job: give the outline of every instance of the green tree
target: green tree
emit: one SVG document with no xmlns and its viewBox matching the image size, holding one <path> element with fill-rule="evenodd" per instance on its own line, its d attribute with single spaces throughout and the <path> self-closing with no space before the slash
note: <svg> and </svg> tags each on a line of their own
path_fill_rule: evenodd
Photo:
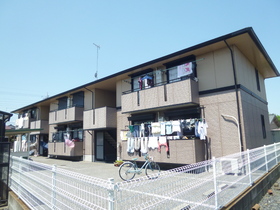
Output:
<svg viewBox="0 0 280 210">
<path fill-rule="evenodd" d="M 280 122 L 280 115 L 276 115 L 277 118 Z"/>
</svg>

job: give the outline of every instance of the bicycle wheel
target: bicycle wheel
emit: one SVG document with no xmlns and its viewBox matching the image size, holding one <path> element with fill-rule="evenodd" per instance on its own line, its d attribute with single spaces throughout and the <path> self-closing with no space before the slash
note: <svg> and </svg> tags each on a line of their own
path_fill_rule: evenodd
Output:
<svg viewBox="0 0 280 210">
<path fill-rule="evenodd" d="M 122 164 L 119 169 L 119 175 L 122 180 L 127 181 L 133 179 L 135 175 L 135 165 L 133 163 L 129 162 L 126 162 Z"/>
<path fill-rule="evenodd" d="M 158 177 L 160 173 L 160 169 L 159 165 L 155 162 L 152 162 L 148 163 L 145 169 L 145 172 L 148 178 L 153 179 L 158 178 Z"/>
</svg>

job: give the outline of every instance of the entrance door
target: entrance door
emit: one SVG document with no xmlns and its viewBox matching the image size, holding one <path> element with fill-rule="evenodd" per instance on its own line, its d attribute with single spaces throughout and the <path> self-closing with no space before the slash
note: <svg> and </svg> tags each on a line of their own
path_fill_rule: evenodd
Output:
<svg viewBox="0 0 280 210">
<path fill-rule="evenodd" d="M 96 145 L 95 143 L 96 147 L 95 147 L 96 149 L 96 159 L 99 160 L 104 160 L 104 136 L 103 132 L 97 132 L 96 135 Z"/>
</svg>

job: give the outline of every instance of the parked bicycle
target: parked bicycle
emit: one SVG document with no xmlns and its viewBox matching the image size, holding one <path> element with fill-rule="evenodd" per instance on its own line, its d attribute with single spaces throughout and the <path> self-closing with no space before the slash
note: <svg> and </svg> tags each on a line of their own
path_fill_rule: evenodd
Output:
<svg viewBox="0 0 280 210">
<path fill-rule="evenodd" d="M 125 162 L 120 166 L 119 171 L 119 175 L 121 179 L 125 181 L 132 180 L 135 176 L 137 174 L 141 174 L 143 169 L 145 168 L 145 173 L 148 178 L 153 179 L 158 177 L 160 173 L 160 169 L 159 165 L 155 162 L 154 163 L 153 158 L 148 155 L 145 155 L 145 162 L 140 169 L 137 165 L 136 162 L 137 158 L 134 158 L 133 161 L 135 162 L 127 161 Z"/>
</svg>

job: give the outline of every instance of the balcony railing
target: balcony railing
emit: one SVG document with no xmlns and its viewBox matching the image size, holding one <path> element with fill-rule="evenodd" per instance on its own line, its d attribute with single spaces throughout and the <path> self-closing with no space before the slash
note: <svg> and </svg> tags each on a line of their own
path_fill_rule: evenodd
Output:
<svg viewBox="0 0 280 210">
<path fill-rule="evenodd" d="M 122 112 L 129 112 L 141 110 L 145 110 L 150 109 L 183 104 L 190 103 L 194 103 L 199 104 L 199 98 L 198 83 L 190 78 L 189 79 L 177 81 L 172 83 L 167 83 L 146 89 L 142 90 L 133 90 L 134 92 L 130 91 L 124 92 L 122 96 Z"/>
<path fill-rule="evenodd" d="M 117 126 L 116 112 L 116 108 L 107 107 L 104 107 L 100 108 L 84 111 L 84 115 L 83 128 L 86 129 L 108 128 L 116 128 Z"/>
<path fill-rule="evenodd" d="M 30 129 L 44 129 L 40 132 L 47 133 L 48 133 L 49 129 L 48 121 L 46 120 L 37 120 L 30 123 Z"/>
<path fill-rule="evenodd" d="M 16 129 L 29 129 L 30 127 L 30 118 L 28 117 L 22 117 L 24 118 L 20 118 L 16 120 Z"/>
<path fill-rule="evenodd" d="M 63 142 L 49 142 L 48 145 L 48 154 L 54 156 L 69 156 L 73 157 L 78 156 L 82 156 L 83 154 L 83 142 L 75 142 L 74 141 L 73 146 L 69 146 Z"/>
<path fill-rule="evenodd" d="M 49 115 L 49 124 L 61 123 L 65 122 L 78 121 L 82 121 L 83 119 L 83 112 L 84 108 L 82 107 L 70 107 L 70 108 L 59 110 L 55 110 L 50 112 Z"/>
</svg>

